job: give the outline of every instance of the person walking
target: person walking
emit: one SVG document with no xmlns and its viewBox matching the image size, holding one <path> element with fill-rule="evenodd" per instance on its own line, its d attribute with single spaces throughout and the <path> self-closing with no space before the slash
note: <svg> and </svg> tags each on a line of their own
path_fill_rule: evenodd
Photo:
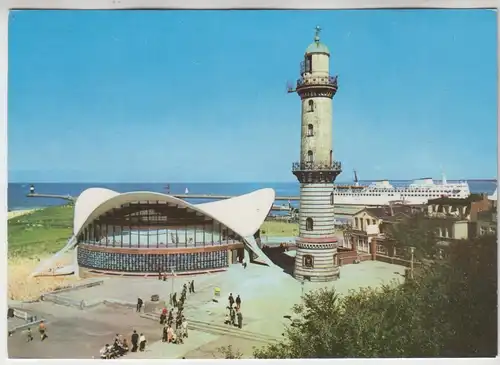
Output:
<svg viewBox="0 0 500 365">
<path fill-rule="evenodd" d="M 196 293 L 195 292 L 194 280 L 192 280 L 190 284 L 191 290 L 192 293 Z"/>
<path fill-rule="evenodd" d="M 146 342 L 146 338 L 143 333 L 141 333 L 139 339 L 139 351 L 143 352 L 145 350 Z"/>
<path fill-rule="evenodd" d="M 231 307 L 232 307 L 234 303 L 234 299 L 232 294 L 231 292 L 228 298 L 230 308 Z"/>
<path fill-rule="evenodd" d="M 132 347 L 131 352 L 137 352 L 139 339 L 139 335 L 137 334 L 136 330 L 133 330 L 133 335 L 132 333 L 131 339 Z"/>
<path fill-rule="evenodd" d="M 27 342 L 29 342 L 33 341 L 33 336 L 30 328 L 28 328 L 26 332 L 27 340 Z"/>
<path fill-rule="evenodd" d="M 243 317 L 241 312 L 238 308 L 237 313 L 238 328 L 240 328 L 241 330 L 242 326 Z"/>
<path fill-rule="evenodd" d="M 140 298 L 139 297 L 137 301 L 136 312 L 140 312 L 143 305 L 143 300 Z"/>
<path fill-rule="evenodd" d="M 182 331 L 183 336 L 187 338 L 188 338 L 188 323 L 185 317 L 183 317 L 181 325 Z"/>
<path fill-rule="evenodd" d="M 233 307 L 231 307 L 230 310 L 230 323 L 233 327 L 235 325 L 236 319 L 236 313 Z"/>
<path fill-rule="evenodd" d="M 241 299 L 239 295 L 237 295 L 236 302 L 235 300 L 237 309 L 239 309 L 241 306 Z"/>
<path fill-rule="evenodd" d="M 45 321 L 41 321 L 39 325 L 39 332 L 41 337 L 41 341 L 43 341 L 48 337 L 46 333 L 46 326 L 44 322 Z"/>
</svg>

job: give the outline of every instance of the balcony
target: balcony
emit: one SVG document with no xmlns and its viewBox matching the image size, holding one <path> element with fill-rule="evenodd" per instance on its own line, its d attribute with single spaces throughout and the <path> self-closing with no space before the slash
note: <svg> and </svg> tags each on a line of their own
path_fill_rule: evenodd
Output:
<svg viewBox="0 0 500 365">
<path fill-rule="evenodd" d="M 309 77 L 306 79 L 302 77 L 301 78 L 297 80 L 297 89 L 304 87 L 312 86 L 324 86 L 336 89 L 338 88 L 338 76 L 318 77 L 320 76 L 316 77 Z"/>
<path fill-rule="evenodd" d="M 293 172 L 298 171 L 330 171 L 341 172 L 341 162 L 337 161 L 334 161 L 330 164 L 319 163 L 309 162 L 294 162 L 292 165 L 292 170 Z"/>
</svg>

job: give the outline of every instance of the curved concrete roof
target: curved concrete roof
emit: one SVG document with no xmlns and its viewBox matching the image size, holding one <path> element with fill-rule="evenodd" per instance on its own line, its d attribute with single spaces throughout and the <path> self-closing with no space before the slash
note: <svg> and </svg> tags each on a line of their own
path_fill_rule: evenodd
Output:
<svg viewBox="0 0 500 365">
<path fill-rule="evenodd" d="M 81 193 L 75 202 L 73 232 L 77 237 L 83 229 L 94 220 L 101 215 L 114 208 L 118 208 L 122 205 L 130 202 L 151 200 L 171 203 L 183 208 L 188 208 L 216 220 L 242 237 L 251 236 L 257 231 L 264 221 L 273 205 L 275 198 L 275 190 L 268 188 L 259 190 L 233 198 L 200 204 L 191 204 L 183 200 L 170 195 L 154 192 L 143 191 L 120 193 L 105 188 L 90 188 Z"/>
<path fill-rule="evenodd" d="M 493 201 L 497 201 L 497 190 L 496 188 L 493 194 L 488 196 L 488 199 Z"/>
</svg>

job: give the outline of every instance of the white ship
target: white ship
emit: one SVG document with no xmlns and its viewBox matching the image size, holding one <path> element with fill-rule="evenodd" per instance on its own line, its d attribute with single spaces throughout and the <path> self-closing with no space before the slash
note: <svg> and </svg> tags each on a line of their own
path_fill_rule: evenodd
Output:
<svg viewBox="0 0 500 365">
<path fill-rule="evenodd" d="M 415 180 L 409 185 L 396 187 L 390 184 L 388 180 L 382 180 L 363 186 L 358 183 L 356 172 L 354 172 L 355 176 L 355 185 L 336 185 L 334 189 L 334 200 L 336 205 L 387 205 L 396 203 L 412 205 L 426 204 L 429 199 L 439 198 L 444 196 L 452 198 L 467 198 L 470 194 L 469 184 L 465 181 L 448 183 L 444 175 L 441 182 L 437 183 L 431 178 L 424 178 Z"/>
</svg>

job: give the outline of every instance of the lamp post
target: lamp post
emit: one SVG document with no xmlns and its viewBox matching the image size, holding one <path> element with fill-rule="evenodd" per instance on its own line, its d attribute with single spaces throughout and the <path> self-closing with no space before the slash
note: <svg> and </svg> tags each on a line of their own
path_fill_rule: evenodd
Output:
<svg viewBox="0 0 500 365">
<path fill-rule="evenodd" d="M 301 299 L 303 302 L 304 296 L 304 280 L 302 280 L 301 283 Z"/>
<path fill-rule="evenodd" d="M 415 247 L 410 247 L 411 258 L 410 265 L 410 276 L 412 280 L 414 277 L 414 253 Z"/>
<path fill-rule="evenodd" d="M 174 288 L 175 273 L 173 268 L 171 272 L 172 276 L 171 291 L 170 295 L 171 305 L 173 305 L 172 298 L 173 300 Z"/>
</svg>

